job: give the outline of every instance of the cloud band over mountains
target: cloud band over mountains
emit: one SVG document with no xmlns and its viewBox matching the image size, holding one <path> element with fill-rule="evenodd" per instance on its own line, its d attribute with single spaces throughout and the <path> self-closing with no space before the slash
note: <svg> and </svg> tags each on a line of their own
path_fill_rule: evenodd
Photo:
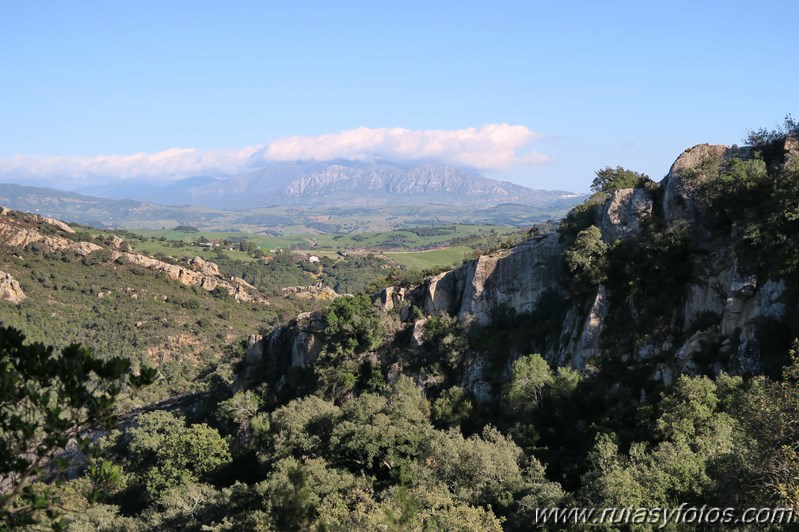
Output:
<svg viewBox="0 0 799 532">
<path fill-rule="evenodd" d="M 549 158 L 531 148 L 533 143 L 543 137 L 525 126 L 502 124 L 488 124 L 480 127 L 455 130 L 415 130 L 400 128 L 359 128 L 317 136 L 295 136 L 279 138 L 269 144 L 241 149 L 201 150 L 190 148 L 176 148 L 154 153 L 139 153 L 131 155 L 110 155 L 93 157 L 20 155 L 10 158 L 0 158 L 0 180 L 24 183 L 70 182 L 76 186 L 123 180 L 152 181 L 167 181 L 198 175 L 227 176 L 256 169 L 275 161 L 353 159 L 359 160 L 384 159 L 395 161 L 433 161 L 491 172 L 502 172 L 518 167 L 545 163 Z"/>
</svg>

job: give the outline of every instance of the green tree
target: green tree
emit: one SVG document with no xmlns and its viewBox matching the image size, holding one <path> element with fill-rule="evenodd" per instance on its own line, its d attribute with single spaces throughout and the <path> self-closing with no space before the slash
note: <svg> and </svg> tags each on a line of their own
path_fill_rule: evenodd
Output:
<svg viewBox="0 0 799 532">
<path fill-rule="evenodd" d="M 552 372 L 547 362 L 538 354 L 532 354 L 521 357 L 514 362 L 510 381 L 507 388 L 506 397 L 512 409 L 520 413 L 529 412 L 536 409 L 540 404 L 543 398 L 543 392 L 546 386 L 551 383 L 553 379 Z"/>
<path fill-rule="evenodd" d="M 214 429 L 205 424 L 196 424 L 187 427 L 182 419 L 162 410 L 143 414 L 137 420 L 138 426 L 130 431 L 131 440 L 128 447 L 133 468 L 143 480 L 148 493 L 153 498 L 157 498 L 169 488 L 203 479 L 230 463 L 231 457 L 227 441 Z"/>
<path fill-rule="evenodd" d="M 325 460 L 318 458 L 310 458 L 302 461 L 292 458 L 285 458 L 276 463 L 273 472 L 266 481 L 257 486 L 257 491 L 263 494 L 276 529 L 281 530 L 310 530 L 319 513 L 319 508 L 325 500 L 360 487 L 361 481 L 348 472 L 330 467 Z"/>
<path fill-rule="evenodd" d="M 338 463 L 356 470 L 383 476 L 398 476 L 404 467 L 421 456 L 424 444 L 432 429 L 429 420 L 429 405 L 412 379 L 402 375 L 392 386 L 387 397 L 370 394 L 363 394 L 343 405 L 340 418 L 334 425 L 330 441 L 331 451 Z"/>
<path fill-rule="evenodd" d="M 644 442 L 631 443 L 628 453 L 623 453 L 612 435 L 600 434 L 589 458 L 590 469 L 583 479 L 581 494 L 588 503 L 604 506 L 669 506 L 684 503 L 702 504 L 719 496 L 717 482 L 719 466 L 736 453 L 735 433 L 737 426 L 730 416 L 720 411 L 716 383 L 705 377 L 689 377 L 683 376 L 663 398 L 660 405 L 661 413 L 656 422 L 656 435 L 660 441 L 651 446 Z"/>
<path fill-rule="evenodd" d="M 469 392 L 463 388 L 454 386 L 443 391 L 441 396 L 434 401 L 432 408 L 432 418 L 437 427 L 443 428 L 460 427 L 472 416 L 474 409 Z"/>
<path fill-rule="evenodd" d="M 369 297 L 363 295 L 355 297 L 344 297 L 336 299 L 331 306 L 326 315 L 327 325 L 325 332 L 328 337 L 326 350 L 331 353 L 347 355 L 374 349 L 382 343 L 389 328 L 388 319 L 377 307 L 373 305 Z"/>
<path fill-rule="evenodd" d="M 607 279 L 607 260 L 608 246 L 603 242 L 599 228 L 592 226 L 579 232 L 573 244 L 565 253 L 566 263 L 572 276 L 573 286 L 579 293 L 602 283 Z"/>
<path fill-rule="evenodd" d="M 340 411 L 339 407 L 316 396 L 308 396 L 293 401 L 275 410 L 271 415 L 271 422 L 270 437 L 272 448 L 272 459 L 276 460 L 289 457 L 300 458 L 304 456 L 317 457 L 325 454 L 334 424 Z"/>
<path fill-rule="evenodd" d="M 609 194 L 619 189 L 630 188 L 636 188 L 644 186 L 647 182 L 651 181 L 647 175 L 626 169 L 620 166 L 613 168 L 608 166 L 595 172 L 595 177 L 592 182 L 591 189 L 594 192 L 604 192 Z"/>
<path fill-rule="evenodd" d="M 554 487 L 559 492 L 560 488 L 546 480 L 543 466 L 534 459 L 526 458 L 522 450 L 511 438 L 504 436 L 494 427 L 487 426 L 480 435 L 476 435 L 466 438 L 455 428 L 447 432 L 436 431 L 429 442 L 427 454 L 431 457 L 427 461 L 435 476 L 450 488 L 455 497 L 470 504 L 508 509 L 524 494 L 544 486 Z"/>
<path fill-rule="evenodd" d="M 748 471 L 749 485 L 744 487 L 763 504 L 784 507 L 799 508 L 799 342 L 795 341 L 789 353 L 791 363 L 784 368 L 782 380 L 773 381 L 764 377 L 755 377 L 749 389 L 732 413 L 744 427 L 752 439 L 751 460 L 746 460 L 736 472 L 742 476 Z"/>
<path fill-rule="evenodd" d="M 253 391 L 247 391 L 239 392 L 229 399 L 220 403 L 217 411 L 217 415 L 230 432 L 235 434 L 237 444 L 245 448 L 249 442 L 252 429 L 251 422 L 258 412 L 261 405 L 261 399 Z"/>
<path fill-rule="evenodd" d="M 57 523 L 58 516 L 51 493 L 46 487 L 33 486 L 32 482 L 42 477 L 49 466 L 54 466 L 57 474 L 62 473 L 68 464 L 60 455 L 70 443 L 76 443 L 81 450 L 88 453 L 91 441 L 89 432 L 113 428 L 117 421 L 115 405 L 126 379 L 131 386 L 138 387 L 152 382 L 156 375 L 155 370 L 143 369 L 138 377 L 130 374 L 130 362 L 119 357 L 101 361 L 87 348 L 74 344 L 59 351 L 39 343 L 25 344 L 25 336 L 15 329 L 0 326 L 0 484 L 4 487 L 0 499 L 0 528 L 30 525 L 45 513 L 47 518 Z"/>
</svg>

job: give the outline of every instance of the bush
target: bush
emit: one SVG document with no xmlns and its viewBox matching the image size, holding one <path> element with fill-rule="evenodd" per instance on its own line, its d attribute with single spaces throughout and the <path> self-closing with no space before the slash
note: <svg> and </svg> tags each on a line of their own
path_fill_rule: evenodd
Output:
<svg viewBox="0 0 799 532">
<path fill-rule="evenodd" d="M 639 188 L 644 186 L 652 180 L 646 175 L 619 166 L 612 168 L 608 166 L 595 172 L 596 176 L 592 182 L 591 189 L 594 192 L 603 192 L 609 194 L 617 190 L 627 188 Z"/>
<path fill-rule="evenodd" d="M 607 278 L 607 258 L 608 246 L 602 240 L 600 231 L 595 225 L 579 232 L 573 244 L 566 252 L 566 263 L 572 276 L 572 285 L 576 292 L 581 293 L 604 282 Z"/>
</svg>

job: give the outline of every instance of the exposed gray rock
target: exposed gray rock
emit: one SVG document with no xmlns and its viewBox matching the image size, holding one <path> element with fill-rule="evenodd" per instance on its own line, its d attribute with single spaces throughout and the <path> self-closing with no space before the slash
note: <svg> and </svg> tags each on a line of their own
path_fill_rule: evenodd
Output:
<svg viewBox="0 0 799 532">
<path fill-rule="evenodd" d="M 326 326 L 326 322 L 318 312 L 307 312 L 298 315 L 296 327 L 297 331 L 292 344 L 291 355 L 291 366 L 296 367 L 308 368 L 313 365 L 322 349 L 323 345 L 322 338 Z"/>
<path fill-rule="evenodd" d="M 609 244 L 617 240 L 625 241 L 639 234 L 643 228 L 644 221 L 652 215 L 653 207 L 653 199 L 647 190 L 641 188 L 635 189 L 628 189 L 615 190 L 610 198 L 601 208 L 599 212 L 599 227 L 601 231 L 603 241 Z"/>
<path fill-rule="evenodd" d="M 695 206 L 693 196 L 694 191 L 684 183 L 683 177 L 686 172 L 696 173 L 697 183 L 706 177 L 701 170 L 703 163 L 710 159 L 723 159 L 728 155 L 729 147 L 722 145 L 699 144 L 683 152 L 673 164 L 669 172 L 662 182 L 664 188 L 663 203 L 663 211 L 666 221 L 670 223 L 676 220 L 685 219 L 693 219 L 695 215 Z"/>
<path fill-rule="evenodd" d="M 472 359 L 467 367 L 463 378 L 462 385 L 465 389 L 469 391 L 477 404 L 488 404 L 496 399 L 493 387 L 489 381 L 490 377 L 489 365 L 484 356 L 478 354 Z"/>
<path fill-rule="evenodd" d="M 386 287 L 380 291 L 375 299 L 375 302 L 379 301 L 379 303 L 384 312 L 390 312 L 395 308 L 394 295 L 395 290 L 394 287 Z"/>
<path fill-rule="evenodd" d="M 428 315 L 436 316 L 447 313 L 451 315 L 457 313 L 460 307 L 463 295 L 464 286 L 467 274 L 467 270 L 463 268 L 459 268 L 453 271 L 448 272 L 426 279 L 424 285 L 425 295 L 424 312 Z"/>
<path fill-rule="evenodd" d="M 8 273 L 0 271 L 0 301 L 5 301 L 14 304 L 21 304 L 27 297 L 23 291 L 18 281 Z"/>
<path fill-rule="evenodd" d="M 577 369 L 585 369 L 587 361 L 600 354 L 601 350 L 600 342 L 609 303 L 607 289 L 600 284 L 593 301 L 578 328 L 572 327 L 568 328 L 571 334 L 567 343 L 561 348 L 558 358 L 561 364 L 569 363 Z M 572 316 L 582 317 L 582 313 L 577 313 Z"/>
<path fill-rule="evenodd" d="M 322 348 L 322 343 L 318 336 L 307 331 L 300 330 L 296 336 L 292 347 L 291 360 L 291 366 L 296 367 L 307 368 L 311 366 L 315 361 Z"/>
<path fill-rule="evenodd" d="M 424 319 L 419 319 L 414 322 L 411 337 L 411 347 L 420 347 L 424 342 L 425 325 L 429 319 Z"/>
<path fill-rule="evenodd" d="M 253 334 L 248 337 L 246 344 L 247 348 L 245 359 L 248 364 L 258 365 L 262 362 L 264 353 L 263 344 L 263 336 L 258 334 Z"/>
<path fill-rule="evenodd" d="M 489 324 L 495 311 L 505 308 L 513 309 L 518 313 L 528 313 L 533 311 L 542 294 L 559 286 L 562 279 L 562 259 L 565 246 L 561 244 L 557 233 L 553 233 L 543 239 L 527 241 L 506 252 L 482 257 L 459 269 L 466 272 L 463 295 L 458 313 L 459 316 L 473 315 L 479 324 Z"/>
<path fill-rule="evenodd" d="M 718 337 L 718 331 L 711 330 L 697 331 L 676 351 L 674 359 L 681 374 L 695 375 L 700 371 L 695 361 L 696 357 L 706 351 L 710 345 L 714 343 Z"/>
</svg>

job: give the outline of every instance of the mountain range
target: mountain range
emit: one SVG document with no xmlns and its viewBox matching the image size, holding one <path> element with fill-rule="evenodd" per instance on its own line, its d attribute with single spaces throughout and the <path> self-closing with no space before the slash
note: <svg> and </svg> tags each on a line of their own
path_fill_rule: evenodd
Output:
<svg viewBox="0 0 799 532">
<path fill-rule="evenodd" d="M 195 176 L 160 186 L 127 183 L 110 185 L 84 187 L 78 191 L 90 195 L 117 199 L 128 198 L 168 205 L 195 205 L 218 209 L 233 210 L 252 209 L 275 205 L 296 205 L 320 207 L 361 206 L 372 207 L 393 204 L 418 204 L 439 203 L 444 205 L 489 207 L 503 203 L 523 204 L 538 207 L 546 207 L 563 200 L 568 201 L 581 195 L 563 191 L 536 190 L 508 182 L 490 179 L 471 171 L 446 165 L 428 163 L 409 165 L 385 161 L 361 161 L 338 160 L 325 162 L 305 161 L 274 163 L 267 167 L 245 174 L 225 177 L 209 176 Z"/>
<path fill-rule="evenodd" d="M 387 162 L 334 161 L 325 163 L 301 162 L 276 163 L 260 170 L 234 177 L 196 176 L 158 186 L 129 181 L 108 185 L 85 187 L 80 193 L 14 184 L 0 184 L 0 205 L 97 227 L 157 228 L 185 224 L 206 228 L 230 228 L 247 226 L 251 231 L 265 228 L 318 225 L 320 215 L 329 226 L 323 229 L 332 232 L 392 229 L 407 223 L 467 223 L 527 225 L 563 215 L 569 208 L 583 200 L 585 195 L 562 191 L 536 190 L 508 182 L 490 179 L 464 169 L 434 164 L 403 165 Z"/>
</svg>

